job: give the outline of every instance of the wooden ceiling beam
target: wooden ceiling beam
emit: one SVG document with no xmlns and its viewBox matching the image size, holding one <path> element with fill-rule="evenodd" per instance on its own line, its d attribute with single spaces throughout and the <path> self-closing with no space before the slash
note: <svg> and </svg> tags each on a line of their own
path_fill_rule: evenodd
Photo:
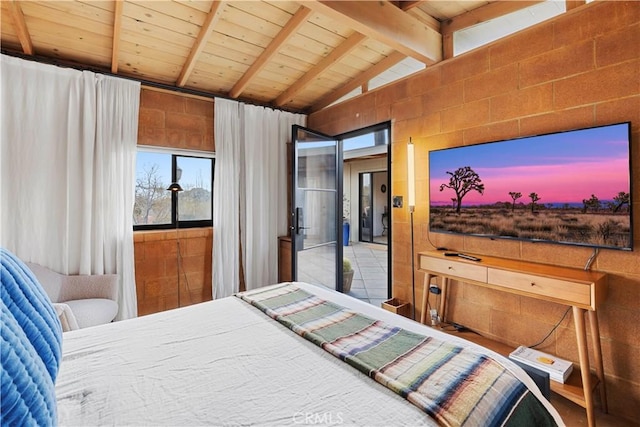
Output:
<svg viewBox="0 0 640 427">
<path fill-rule="evenodd" d="M 304 2 L 304 5 L 315 11 L 331 18 L 342 24 L 350 27 L 359 32 L 415 59 L 429 65 L 442 60 L 442 37 L 439 33 L 409 14 L 387 1 L 342 1 L 316 0 Z"/>
<path fill-rule="evenodd" d="M 405 59 L 406 55 L 396 51 L 391 54 L 357 77 L 321 99 L 310 107 L 309 114 L 320 110 L 331 104 L 358 87 L 365 85 L 373 78 Z"/>
<path fill-rule="evenodd" d="M 20 3 L 16 0 L 11 0 L 9 3 L 9 8 L 13 24 L 24 53 L 28 55 L 33 55 L 34 51 L 32 42 Z"/>
<path fill-rule="evenodd" d="M 399 8 L 405 11 L 406 11 L 418 6 L 423 0 L 410 1 L 408 0 L 401 0 L 403 1 L 399 1 Z"/>
<path fill-rule="evenodd" d="M 235 99 L 242 93 L 252 80 L 264 67 L 269 61 L 280 49 L 292 35 L 294 35 L 297 31 L 307 20 L 312 11 L 304 6 L 301 6 L 261 54 L 229 92 L 229 96 Z"/>
<path fill-rule="evenodd" d="M 112 57 L 111 60 L 111 72 L 116 75 L 118 71 L 119 58 L 120 44 L 120 35 L 122 23 L 123 7 L 123 0 L 115 0 L 115 5 L 113 27 Z"/>
<path fill-rule="evenodd" d="M 413 1 L 409 0 L 389 0 L 390 3 L 394 5 L 400 9 L 405 11 L 413 8 L 419 5 L 423 0 L 417 0 Z"/>
<path fill-rule="evenodd" d="M 522 0 L 520 1 L 501 1 L 493 2 L 467 12 L 445 21 L 441 25 L 441 32 L 443 37 L 451 35 L 456 31 L 514 12 L 544 1 L 545 0 Z"/>
<path fill-rule="evenodd" d="M 317 64 L 293 84 L 274 101 L 274 104 L 279 107 L 291 101 L 295 96 L 298 93 L 320 75 L 334 64 L 342 59 L 368 37 L 356 32 L 354 33 L 326 56 Z"/>
<path fill-rule="evenodd" d="M 221 12 L 222 12 L 225 1 L 214 0 L 211 7 L 209 14 L 207 15 L 189 55 L 185 63 L 176 83 L 176 86 L 183 87 L 191 74 L 199 56 L 204 48 L 210 35 L 211 31 L 219 19 Z"/>
<path fill-rule="evenodd" d="M 441 23 L 441 32 L 443 39 L 443 54 L 445 59 L 454 57 L 453 38 L 454 32 L 470 27 L 475 25 L 531 6 L 545 0 L 522 0 L 520 1 L 499 1 L 487 4 L 447 20 Z"/>
</svg>

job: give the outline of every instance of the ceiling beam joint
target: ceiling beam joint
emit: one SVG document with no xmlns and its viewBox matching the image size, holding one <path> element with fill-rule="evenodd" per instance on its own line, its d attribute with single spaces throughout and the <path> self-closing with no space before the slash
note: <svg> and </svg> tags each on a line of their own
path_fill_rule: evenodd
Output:
<svg viewBox="0 0 640 427">
<path fill-rule="evenodd" d="M 430 65 L 442 61 L 442 38 L 440 33 L 388 1 L 344 1 L 317 0 L 304 2 L 305 6 L 359 32 L 425 64 Z"/>
<path fill-rule="evenodd" d="M 402 0 L 404 1 L 399 1 L 399 8 L 405 11 L 409 10 L 420 5 L 421 2 L 422 4 L 422 0 L 411 1 L 407 0 Z"/>
</svg>

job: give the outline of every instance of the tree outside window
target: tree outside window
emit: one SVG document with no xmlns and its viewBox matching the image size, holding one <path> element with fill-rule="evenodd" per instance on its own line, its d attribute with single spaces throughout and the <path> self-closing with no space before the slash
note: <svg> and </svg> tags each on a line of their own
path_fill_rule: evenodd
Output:
<svg viewBox="0 0 640 427">
<path fill-rule="evenodd" d="M 133 216 L 134 230 L 174 228 L 177 220 L 180 228 L 207 226 L 212 226 L 212 189 L 214 160 L 209 158 L 139 150 L 137 155 L 135 197 Z M 182 188 L 183 192 L 173 193 L 166 189 L 173 182 L 178 182 Z M 174 201 L 175 196 L 180 199 Z"/>
</svg>

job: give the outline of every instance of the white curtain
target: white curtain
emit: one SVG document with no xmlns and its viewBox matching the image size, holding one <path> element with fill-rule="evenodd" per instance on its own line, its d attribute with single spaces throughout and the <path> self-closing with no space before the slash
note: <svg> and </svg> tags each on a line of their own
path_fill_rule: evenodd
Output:
<svg viewBox="0 0 640 427">
<path fill-rule="evenodd" d="M 287 194 L 290 190 L 287 186 L 287 161 L 286 152 L 287 142 L 291 140 L 291 125 L 296 124 L 304 125 L 306 116 L 257 106 L 245 106 L 244 175 L 245 190 L 243 199 L 245 200 L 242 233 L 243 262 L 245 283 L 248 290 L 275 283 L 278 277 L 278 236 L 288 234 L 287 225 L 288 216 L 287 205 Z"/>
<path fill-rule="evenodd" d="M 0 243 L 24 260 L 38 263 L 65 274 L 87 274 L 118 273 L 120 280 L 118 320 L 137 316 L 133 247 L 132 217 L 140 83 L 28 61 L 2 55 L 1 96 L 2 101 L 0 191 L 1 214 Z"/>
<path fill-rule="evenodd" d="M 214 297 L 219 298 L 239 291 L 239 277 L 234 276 L 239 269 L 239 259 L 233 261 L 232 254 L 241 257 L 237 241 L 241 240 L 242 263 L 246 288 L 253 289 L 277 282 L 278 264 L 278 236 L 288 234 L 287 226 L 288 222 L 287 194 L 290 190 L 287 186 L 287 142 L 291 141 L 292 124 L 306 125 L 306 116 L 272 109 L 216 99 L 215 110 L 216 174 L 214 188 Z M 232 185 L 237 185 L 238 194 L 232 196 L 234 202 L 238 200 L 237 208 L 226 209 L 227 204 L 220 199 L 229 197 L 229 194 L 218 194 L 217 188 L 229 193 L 232 184 L 219 187 L 218 177 L 226 172 L 220 169 L 223 162 L 232 162 L 234 166 L 224 165 L 238 174 Z M 216 256 L 217 249 L 225 245 L 227 234 L 217 229 L 219 225 L 226 229 L 227 224 L 216 224 L 215 214 L 217 205 L 229 215 L 239 219 L 239 224 L 233 228 L 239 233 L 232 237 L 233 242 L 226 242 L 227 251 Z M 230 105 L 236 105 L 233 110 L 237 117 L 232 119 L 221 111 L 221 100 L 224 110 Z M 231 131 L 229 120 L 237 120 L 238 129 Z M 237 157 L 233 159 L 225 152 L 231 149 L 231 143 Z M 219 271 L 233 268 L 233 272 Z M 230 247 L 235 241 L 236 247 Z M 224 282 L 228 279 L 237 281 Z M 227 140 L 221 141 L 226 136 Z"/>
<path fill-rule="evenodd" d="M 213 226 L 214 230 L 213 245 L 213 272 L 212 276 L 213 286 L 212 292 L 214 300 L 231 295 L 239 290 L 240 276 L 239 258 L 240 254 L 240 228 L 238 215 L 240 207 L 240 156 L 242 133 L 243 104 L 233 101 L 216 98 L 214 105 L 214 133 L 216 149 L 216 157 L 214 179 Z"/>
</svg>

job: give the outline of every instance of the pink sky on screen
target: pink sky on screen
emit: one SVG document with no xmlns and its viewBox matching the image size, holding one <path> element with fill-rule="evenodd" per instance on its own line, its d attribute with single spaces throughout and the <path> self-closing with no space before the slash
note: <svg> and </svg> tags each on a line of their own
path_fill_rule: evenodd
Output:
<svg viewBox="0 0 640 427">
<path fill-rule="evenodd" d="M 509 195 L 510 191 L 522 193 L 522 197 L 516 202 L 528 203 L 532 200 L 527 196 L 534 191 L 541 199 L 537 202 L 541 204 L 552 203 L 581 203 L 583 199 L 589 199 L 593 193 L 601 200 L 610 200 L 621 191 L 628 191 L 629 183 L 619 171 L 629 168 L 627 159 L 607 159 L 607 161 L 585 162 L 575 163 L 570 166 L 565 165 L 544 165 L 518 166 L 497 169 L 491 168 L 474 168 L 485 185 L 485 193 L 481 195 L 475 191 L 470 192 L 463 200 L 463 205 L 491 204 L 498 202 L 512 201 Z M 440 193 L 439 188 L 440 184 L 449 182 L 449 174 L 439 179 L 432 181 L 430 190 L 434 201 L 434 205 L 451 204 L 450 199 L 456 195 L 453 190 L 446 188 Z M 585 181 L 586 176 L 589 180 Z"/>
</svg>

